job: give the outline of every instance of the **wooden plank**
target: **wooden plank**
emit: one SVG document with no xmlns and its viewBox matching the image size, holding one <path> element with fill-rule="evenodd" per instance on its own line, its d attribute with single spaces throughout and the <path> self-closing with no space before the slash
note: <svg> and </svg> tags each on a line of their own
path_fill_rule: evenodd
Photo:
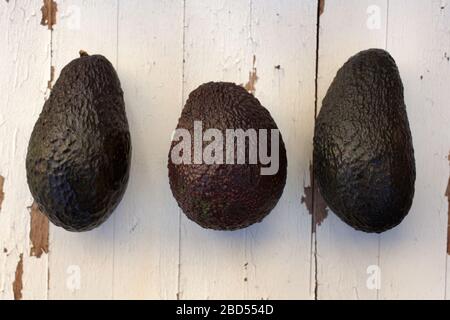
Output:
<svg viewBox="0 0 450 320">
<path fill-rule="evenodd" d="M 287 1 L 279 3 L 259 3 L 252 1 L 229 2 L 221 1 L 186 1 L 185 68 L 185 81 L 184 98 L 201 83 L 209 81 L 228 81 L 245 84 L 247 88 L 254 89 L 256 97 L 270 110 L 282 133 L 288 150 L 288 181 L 283 196 L 275 210 L 261 223 L 244 230 L 229 232 L 206 231 L 182 216 L 181 243 L 181 269 L 180 280 L 181 298 L 247 298 L 251 299 L 284 298 L 310 298 L 310 219 L 305 208 L 299 207 L 302 184 L 308 174 L 311 146 L 307 141 L 312 138 L 312 127 L 314 112 L 314 70 L 315 42 L 316 4 Z M 298 16 L 304 17 L 300 22 Z"/>
<path fill-rule="evenodd" d="M 372 285 L 373 275 L 369 274 L 379 263 L 379 236 L 367 234 L 353 230 L 330 212 L 327 217 L 316 230 L 317 250 L 316 255 L 318 268 L 317 272 L 317 299 L 376 299 L 378 294 L 377 286 Z M 374 47 L 385 48 L 386 41 L 387 7 L 387 0 L 337 0 L 325 2 L 325 8 L 320 20 L 319 70 L 318 77 L 318 110 L 320 108 L 322 100 L 338 69 L 353 55 L 362 50 Z"/>
<path fill-rule="evenodd" d="M 72 233 L 52 225 L 50 231 L 49 299 L 105 299 L 112 298 L 113 290 L 114 217 L 126 214 L 126 210 L 122 202 L 107 222 L 93 231 L 81 233 Z M 58 15 L 59 19 L 54 27 L 52 46 L 53 46 L 53 64 L 55 68 L 55 80 L 59 75 L 61 69 L 72 60 L 79 57 L 79 50 L 83 49 L 90 54 L 101 54 L 108 58 L 113 65 L 117 66 L 117 19 L 118 5 L 117 0 L 91 0 L 87 1 L 75 0 L 71 0 L 58 3 Z"/>
<path fill-rule="evenodd" d="M 309 169 L 311 161 L 314 117 L 314 90 L 316 43 L 317 1 L 252 1 L 251 24 L 252 51 L 256 58 L 256 70 L 258 78 L 255 94 L 262 104 L 268 108 L 278 125 L 286 145 L 288 160 L 288 179 L 282 198 L 277 206 L 264 222 L 251 227 L 246 231 L 246 253 L 249 264 L 248 271 L 247 297 L 254 299 L 308 299 L 314 297 L 311 282 L 313 270 L 311 264 L 311 217 L 305 205 L 300 202 L 302 192 L 309 179 Z"/>
<path fill-rule="evenodd" d="M 450 6 L 443 1 L 410 1 L 397 0 L 389 2 L 388 50 L 397 62 L 402 78 L 405 90 L 405 100 L 413 138 L 417 172 L 415 196 L 412 209 L 401 225 L 381 237 L 381 266 L 382 277 L 380 299 L 443 299 L 445 294 L 447 243 L 448 204 L 445 194 L 449 176 L 448 163 L 450 133 L 448 129 L 450 121 L 450 111 L 449 107 L 450 95 L 449 87 L 450 77 Z"/>
<path fill-rule="evenodd" d="M 311 159 L 314 110 L 315 32 L 317 1 L 273 1 L 177 0 L 165 1 L 73 0 L 59 1 L 53 34 L 41 22 L 43 1 L 12 0 L 0 2 L 0 76 L 0 92 L 6 93 L 0 104 L 0 299 L 173 298 L 249 298 L 257 299 L 296 298 L 351 299 L 448 298 L 450 265 L 446 254 L 449 203 L 445 193 L 449 180 L 449 134 L 450 25 L 448 1 L 364 0 L 327 0 L 321 18 L 318 81 L 318 108 L 336 72 L 349 57 L 361 50 L 372 47 L 387 48 L 397 61 L 405 87 L 405 96 L 415 150 L 417 171 L 416 194 L 411 212 L 400 226 L 379 236 L 354 231 L 330 212 L 311 239 L 311 219 L 306 206 L 310 195 L 309 166 Z M 26 185 L 25 156 L 31 131 L 44 103 L 53 64 L 56 78 L 64 65 L 78 56 L 79 49 L 104 55 L 117 67 L 124 91 L 133 144 L 133 161 L 129 187 L 122 202 L 108 221 L 100 228 L 87 233 L 76 234 L 51 226 L 49 254 L 42 234 L 32 232 L 29 209 L 33 201 Z M 181 213 L 169 189 L 166 168 L 171 135 L 188 94 L 200 84 L 212 80 L 246 84 L 270 111 L 282 132 L 288 155 L 288 181 L 282 198 L 272 213 L 261 223 L 237 232 L 206 231 L 190 221 Z M 370 273 L 379 270 L 382 285 L 377 288 Z M 45 17 L 55 22 L 51 14 Z"/>
<path fill-rule="evenodd" d="M 228 81 L 242 84 L 247 83 L 252 66 L 252 60 L 250 32 L 250 2 L 246 1 L 204 0 L 199 1 L 187 0 L 185 4 L 185 19 L 184 60 L 185 58 L 183 100 L 187 98 L 190 92 L 204 82 L 215 81 Z M 244 280 L 246 276 L 246 256 L 245 247 L 246 231 L 224 232 L 205 230 L 189 220 L 181 213 L 180 271 L 179 298 L 184 299 L 245 298 L 246 284 Z"/>
<path fill-rule="evenodd" d="M 120 211 L 115 216 L 114 291 L 114 298 L 161 299 L 175 299 L 178 288 L 179 230 L 179 209 L 171 193 L 168 182 L 167 164 L 172 132 L 175 128 L 180 112 L 182 101 L 183 37 L 183 2 L 174 0 L 166 1 L 148 1 L 135 0 L 120 2 L 119 18 L 119 45 L 118 68 L 124 91 L 128 118 L 132 137 L 133 155 L 130 183 Z"/>
<path fill-rule="evenodd" d="M 48 256 L 44 253 L 39 258 L 31 255 L 30 230 L 30 214 L 26 207 L 31 206 L 32 200 L 26 181 L 25 160 L 29 137 L 43 104 L 50 73 L 50 33 L 46 27 L 40 26 L 41 17 L 40 10 L 42 2 L 26 0 L 0 1 L 0 48 L 0 91 L 2 95 L 0 102 L 0 175 L 4 178 L 3 189 L 4 198 L 0 210 L 0 299 L 45 299 L 47 295 L 47 278 Z"/>
</svg>

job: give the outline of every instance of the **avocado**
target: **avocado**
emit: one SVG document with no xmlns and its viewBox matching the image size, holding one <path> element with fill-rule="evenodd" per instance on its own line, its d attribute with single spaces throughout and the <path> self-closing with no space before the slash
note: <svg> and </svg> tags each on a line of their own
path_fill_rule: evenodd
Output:
<svg viewBox="0 0 450 320">
<path fill-rule="evenodd" d="M 412 205 L 416 172 L 412 139 L 404 101 L 403 86 L 396 63 L 389 53 L 380 49 L 370 49 L 361 52 L 350 58 L 338 72 L 327 92 L 315 124 L 313 158 L 314 176 L 323 197 L 330 208 L 335 214 L 354 229 L 372 233 L 380 233 L 396 226 L 403 220 Z"/>
<path fill-rule="evenodd" d="M 88 231 L 98 226 L 108 218 L 123 196 L 128 182 L 131 156 L 131 143 L 122 90 L 117 74 L 110 62 L 103 56 L 80 52 L 80 58 L 74 60 L 64 67 L 50 94 L 35 125 L 29 142 L 26 162 L 27 180 L 32 195 L 40 210 L 56 225 L 70 231 Z"/>
<path fill-rule="evenodd" d="M 285 146 L 280 133 L 275 139 L 270 132 L 279 132 L 276 124 L 267 109 L 263 107 L 257 99 L 242 87 L 233 83 L 219 82 L 210 82 L 201 85 L 190 94 L 178 122 L 177 130 L 185 130 L 192 139 L 180 153 L 185 157 L 188 152 L 187 161 L 180 163 L 173 161 L 174 154 L 179 152 L 176 146 L 182 142 L 174 138 L 170 148 L 168 166 L 170 188 L 178 204 L 187 217 L 204 228 L 219 230 L 234 230 L 244 228 L 262 220 L 274 208 L 282 194 L 286 180 L 287 162 Z M 278 167 L 270 174 L 263 174 L 262 168 L 267 168 L 267 164 L 259 155 L 257 160 L 250 161 L 250 151 L 255 142 L 255 136 L 246 138 L 240 149 L 236 138 L 234 147 L 228 149 L 226 147 L 212 154 L 222 156 L 222 161 L 205 161 L 204 155 L 208 147 L 215 142 L 222 146 L 218 136 L 223 136 L 222 142 L 226 141 L 229 130 L 240 130 L 245 132 L 258 131 L 257 138 L 261 144 L 263 134 L 260 129 L 267 130 L 266 150 L 270 150 L 270 156 L 278 157 Z M 189 162 L 195 155 L 195 124 L 201 123 L 201 134 L 205 135 L 211 129 L 216 129 L 216 137 L 210 141 L 202 140 L 199 145 L 203 148 L 203 160 Z M 246 156 L 245 161 L 239 161 L 239 153 Z M 232 149 L 236 151 L 227 158 L 226 153 Z M 258 152 L 262 151 L 259 145 Z"/>
</svg>

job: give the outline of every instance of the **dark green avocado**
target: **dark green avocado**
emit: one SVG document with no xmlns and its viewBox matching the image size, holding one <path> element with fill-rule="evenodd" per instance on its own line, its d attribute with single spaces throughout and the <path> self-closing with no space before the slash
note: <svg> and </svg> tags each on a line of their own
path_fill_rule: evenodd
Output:
<svg viewBox="0 0 450 320">
<path fill-rule="evenodd" d="M 107 219 L 120 201 L 126 189 L 130 170 L 131 150 L 130 134 L 126 116 L 123 94 L 117 74 L 110 62 L 101 55 L 89 55 L 80 51 L 80 58 L 74 60 L 64 67 L 50 94 L 36 123 L 30 139 L 26 161 L 27 179 L 30 190 L 41 211 L 56 225 L 70 231 L 86 231 L 97 227 Z"/>
<path fill-rule="evenodd" d="M 395 62 L 388 52 L 380 49 L 371 49 L 359 53 L 349 59 L 338 72 L 323 101 L 321 110 L 316 120 L 314 138 L 314 175 L 324 199 L 336 215 L 349 225 L 358 230 L 374 233 L 380 233 L 398 225 L 407 214 L 412 204 L 415 179 L 415 164 L 412 140 L 404 99 L 402 82 Z"/>
<path fill-rule="evenodd" d="M 234 230 L 244 228 L 262 220 L 274 208 L 282 194 L 286 180 L 287 162 L 285 146 L 280 133 L 279 138 L 279 164 L 278 171 L 272 175 L 261 175 L 260 170 L 263 166 L 258 155 L 258 161 L 251 164 L 248 160 L 243 164 L 234 164 L 220 163 L 206 164 L 204 160 L 201 164 L 175 164 L 170 157 L 174 147 L 178 142 L 173 140 L 169 153 L 168 171 L 171 190 L 177 202 L 188 218 L 205 228 L 220 230 Z M 224 135 L 224 142 L 227 129 L 241 129 L 245 131 L 249 129 L 269 129 L 267 150 L 271 150 L 272 140 L 270 134 L 270 129 L 278 129 L 268 110 L 263 107 L 257 99 L 242 87 L 232 83 L 218 82 L 210 82 L 200 86 L 190 93 L 178 122 L 177 129 L 186 129 L 194 138 L 194 121 L 201 121 L 203 133 L 208 129 L 217 129 Z M 248 154 L 249 146 L 248 140 L 245 146 L 245 154 Z M 194 153 L 194 143 L 192 143 L 192 156 Z M 210 142 L 204 142 L 203 147 L 207 146 Z"/>
</svg>

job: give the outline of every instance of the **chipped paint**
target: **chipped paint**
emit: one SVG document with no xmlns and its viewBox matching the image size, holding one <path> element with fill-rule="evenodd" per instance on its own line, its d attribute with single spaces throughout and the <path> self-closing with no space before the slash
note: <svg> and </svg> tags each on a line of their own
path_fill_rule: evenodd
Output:
<svg viewBox="0 0 450 320">
<path fill-rule="evenodd" d="M 448 184 L 447 186 L 445 194 L 448 200 L 448 210 L 447 235 L 447 254 L 450 255 L 450 174 L 449 176 Z M 448 157 L 449 165 L 450 163 L 450 151 Z"/>
<path fill-rule="evenodd" d="M 320 16 L 324 13 L 325 7 L 325 0 L 319 0 L 319 16 Z"/>
<path fill-rule="evenodd" d="M 249 79 L 247 83 L 246 83 L 244 87 L 249 93 L 254 94 L 256 90 L 256 88 L 255 86 L 258 79 L 257 72 L 257 70 L 255 66 L 256 64 L 256 57 L 257 56 L 253 55 L 253 65 L 252 69 L 249 73 Z"/>
<path fill-rule="evenodd" d="M 23 280 L 22 282 L 23 272 L 23 254 L 20 254 L 19 260 L 16 269 L 15 274 L 15 278 L 13 284 L 12 283 L 13 288 L 14 300 L 21 300 L 22 298 Z"/>
<path fill-rule="evenodd" d="M 55 73 L 55 68 L 56 67 L 52 66 L 50 68 L 50 78 L 47 85 L 47 88 L 51 90 L 52 89 Z"/>
<path fill-rule="evenodd" d="M 2 203 L 4 199 L 4 190 L 3 192 L 4 180 L 5 180 L 3 176 L 0 176 L 0 211 L 2 207 Z"/>
<path fill-rule="evenodd" d="M 317 183 L 314 183 L 314 195 L 312 190 L 313 188 L 312 186 L 304 187 L 304 195 L 301 199 L 301 203 L 304 203 L 309 213 L 314 216 L 313 218 L 314 222 L 313 231 L 314 233 L 316 231 L 316 227 L 321 225 L 321 224 L 326 218 L 328 214 L 327 209 L 327 205 L 325 201 L 321 195 Z M 312 165 L 310 165 L 310 176 L 313 180 L 313 172 Z"/>
<path fill-rule="evenodd" d="M 48 27 L 49 30 L 53 30 L 53 27 L 56 23 L 57 4 L 55 1 L 51 0 L 43 0 L 43 5 L 41 9 L 42 15 L 41 21 L 41 25 L 45 26 L 49 26 Z"/>
<path fill-rule="evenodd" d="M 41 213 L 39 209 L 37 204 L 34 202 L 30 208 L 31 221 L 30 224 L 30 238 L 31 244 L 30 255 L 35 257 L 40 258 L 43 253 L 48 253 L 49 249 L 49 221 L 47 217 Z"/>
</svg>

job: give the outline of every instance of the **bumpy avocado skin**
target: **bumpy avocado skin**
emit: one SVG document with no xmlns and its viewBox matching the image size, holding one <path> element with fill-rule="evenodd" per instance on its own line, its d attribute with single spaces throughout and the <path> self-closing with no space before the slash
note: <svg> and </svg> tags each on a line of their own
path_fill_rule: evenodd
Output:
<svg viewBox="0 0 450 320">
<path fill-rule="evenodd" d="M 287 162 L 285 146 L 280 133 L 279 144 L 279 171 L 273 175 L 260 175 L 261 163 L 253 164 L 223 164 L 174 164 L 171 160 L 171 150 L 177 142 L 173 141 L 170 149 L 168 166 L 170 186 L 173 194 L 178 203 L 188 218 L 205 228 L 219 230 L 234 230 L 244 228 L 262 220 L 274 208 L 282 194 L 286 180 Z M 232 83 L 218 82 L 210 82 L 200 86 L 191 92 L 180 117 L 177 129 L 184 128 L 194 137 L 194 121 L 202 121 L 204 131 L 210 128 L 220 129 L 225 141 L 225 129 L 268 129 L 268 151 L 271 147 L 270 129 L 278 129 L 268 110 L 263 107 L 258 100 L 243 88 Z M 203 148 L 210 143 L 203 143 Z M 191 153 L 194 154 L 193 143 Z M 249 149 L 246 145 L 246 154 Z"/>
<path fill-rule="evenodd" d="M 414 150 L 404 100 L 402 82 L 395 61 L 385 50 L 371 49 L 359 53 L 348 60 L 338 72 L 323 101 L 321 109 L 316 121 L 314 139 L 314 174 L 322 195 L 329 206 L 344 222 L 358 230 L 373 233 L 381 233 L 399 224 L 407 214 L 411 206 L 414 194 L 415 172 Z"/>
<path fill-rule="evenodd" d="M 26 161 L 27 179 L 30 190 L 41 211 L 56 225 L 70 231 L 86 231 L 97 227 L 107 219 L 120 201 L 126 189 L 130 170 L 131 150 L 130 134 L 126 116 L 123 94 L 117 74 L 110 62 L 101 55 L 84 56 L 74 60 L 64 67 L 59 78 L 56 82 L 35 126 L 30 139 Z"/>
</svg>

